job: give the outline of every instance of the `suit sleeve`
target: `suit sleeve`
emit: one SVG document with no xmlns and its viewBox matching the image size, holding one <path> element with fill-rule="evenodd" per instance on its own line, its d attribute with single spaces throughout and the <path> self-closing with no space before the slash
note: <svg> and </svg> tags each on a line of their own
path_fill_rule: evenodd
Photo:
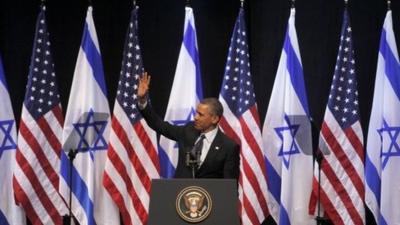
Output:
<svg viewBox="0 0 400 225">
<path fill-rule="evenodd" d="M 240 170 L 239 168 L 240 164 L 240 147 L 239 145 L 235 143 L 229 150 L 227 154 L 227 157 L 224 166 L 224 178 L 226 178 L 237 179 L 238 181 Z"/>
<path fill-rule="evenodd" d="M 183 127 L 174 125 L 162 120 L 155 112 L 151 106 L 152 105 L 148 104 L 142 109 L 141 110 L 139 106 L 139 110 L 141 114 L 149 126 L 158 133 L 170 139 L 177 141 L 181 135 L 183 131 Z"/>
</svg>

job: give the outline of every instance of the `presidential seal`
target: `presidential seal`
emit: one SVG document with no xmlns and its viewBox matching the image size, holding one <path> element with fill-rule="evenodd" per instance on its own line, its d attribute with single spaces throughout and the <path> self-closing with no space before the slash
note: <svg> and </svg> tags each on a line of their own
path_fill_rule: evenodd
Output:
<svg viewBox="0 0 400 225">
<path fill-rule="evenodd" d="M 176 201 L 176 209 L 179 216 L 184 220 L 191 223 L 197 223 L 202 221 L 206 219 L 209 215 L 211 211 L 212 207 L 212 200 L 208 192 L 204 189 L 200 187 L 196 186 L 191 186 L 183 189 L 178 195 Z"/>
</svg>

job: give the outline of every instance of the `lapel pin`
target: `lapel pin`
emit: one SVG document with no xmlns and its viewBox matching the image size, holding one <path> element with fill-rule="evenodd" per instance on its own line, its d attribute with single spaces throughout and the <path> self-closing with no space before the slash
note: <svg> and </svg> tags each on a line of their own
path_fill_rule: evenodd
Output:
<svg viewBox="0 0 400 225">
<path fill-rule="evenodd" d="M 218 150 L 221 148 L 218 146 L 216 146 L 215 149 Z"/>
</svg>

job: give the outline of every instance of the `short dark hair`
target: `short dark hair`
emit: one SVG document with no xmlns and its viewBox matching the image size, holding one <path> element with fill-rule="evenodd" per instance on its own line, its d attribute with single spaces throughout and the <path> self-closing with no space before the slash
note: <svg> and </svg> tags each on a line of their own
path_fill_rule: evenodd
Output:
<svg viewBox="0 0 400 225">
<path fill-rule="evenodd" d="M 219 116 L 217 117 L 222 117 L 223 113 L 223 107 L 219 100 L 217 98 L 211 97 L 213 98 L 205 98 L 199 102 L 201 103 L 199 104 L 204 104 L 209 106 L 212 114 Z"/>
</svg>

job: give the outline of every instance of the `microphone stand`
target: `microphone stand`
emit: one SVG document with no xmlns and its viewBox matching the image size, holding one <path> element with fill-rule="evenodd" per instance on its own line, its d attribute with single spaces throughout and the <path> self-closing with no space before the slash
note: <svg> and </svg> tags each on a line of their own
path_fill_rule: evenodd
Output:
<svg viewBox="0 0 400 225">
<path fill-rule="evenodd" d="M 195 176 L 196 168 L 198 168 L 200 164 L 200 152 L 196 152 L 196 159 L 191 159 L 191 156 L 190 151 L 187 151 L 186 154 L 186 166 L 187 166 L 191 167 L 192 175 L 192 179 L 193 179 L 197 178 Z"/>
<path fill-rule="evenodd" d="M 313 119 L 314 118 L 310 118 L 311 127 L 312 131 L 312 136 L 313 152 L 313 156 L 315 160 L 318 164 L 318 185 L 317 204 L 317 215 L 315 218 L 317 225 L 322 225 L 329 221 L 330 220 L 326 218 L 322 216 L 321 215 L 321 200 L 320 202 L 321 196 L 321 182 L 320 184 L 321 176 L 321 167 L 323 159 L 323 154 L 319 149 L 319 132 L 317 128 Z M 318 140 L 317 142 L 314 140 Z"/>
<path fill-rule="evenodd" d="M 68 155 L 70 162 L 69 179 L 69 187 L 70 185 L 69 192 L 69 213 L 70 225 L 74 224 L 73 223 L 72 205 L 72 189 L 73 181 L 72 177 L 73 167 L 73 161 L 75 158 L 78 152 L 78 151 L 74 149 L 70 149 L 69 153 L 68 151 Z"/>
<path fill-rule="evenodd" d="M 315 154 L 315 159 L 317 162 L 319 166 L 318 169 L 318 192 L 317 199 L 318 203 L 317 208 L 317 215 L 315 218 L 317 225 L 322 225 L 329 221 L 330 220 L 326 218 L 322 216 L 321 215 L 321 201 L 320 203 L 321 196 L 320 198 L 321 192 L 321 185 L 320 181 L 321 177 L 321 166 L 323 158 L 322 156 L 322 152 L 321 152 L 318 150 Z"/>
</svg>

